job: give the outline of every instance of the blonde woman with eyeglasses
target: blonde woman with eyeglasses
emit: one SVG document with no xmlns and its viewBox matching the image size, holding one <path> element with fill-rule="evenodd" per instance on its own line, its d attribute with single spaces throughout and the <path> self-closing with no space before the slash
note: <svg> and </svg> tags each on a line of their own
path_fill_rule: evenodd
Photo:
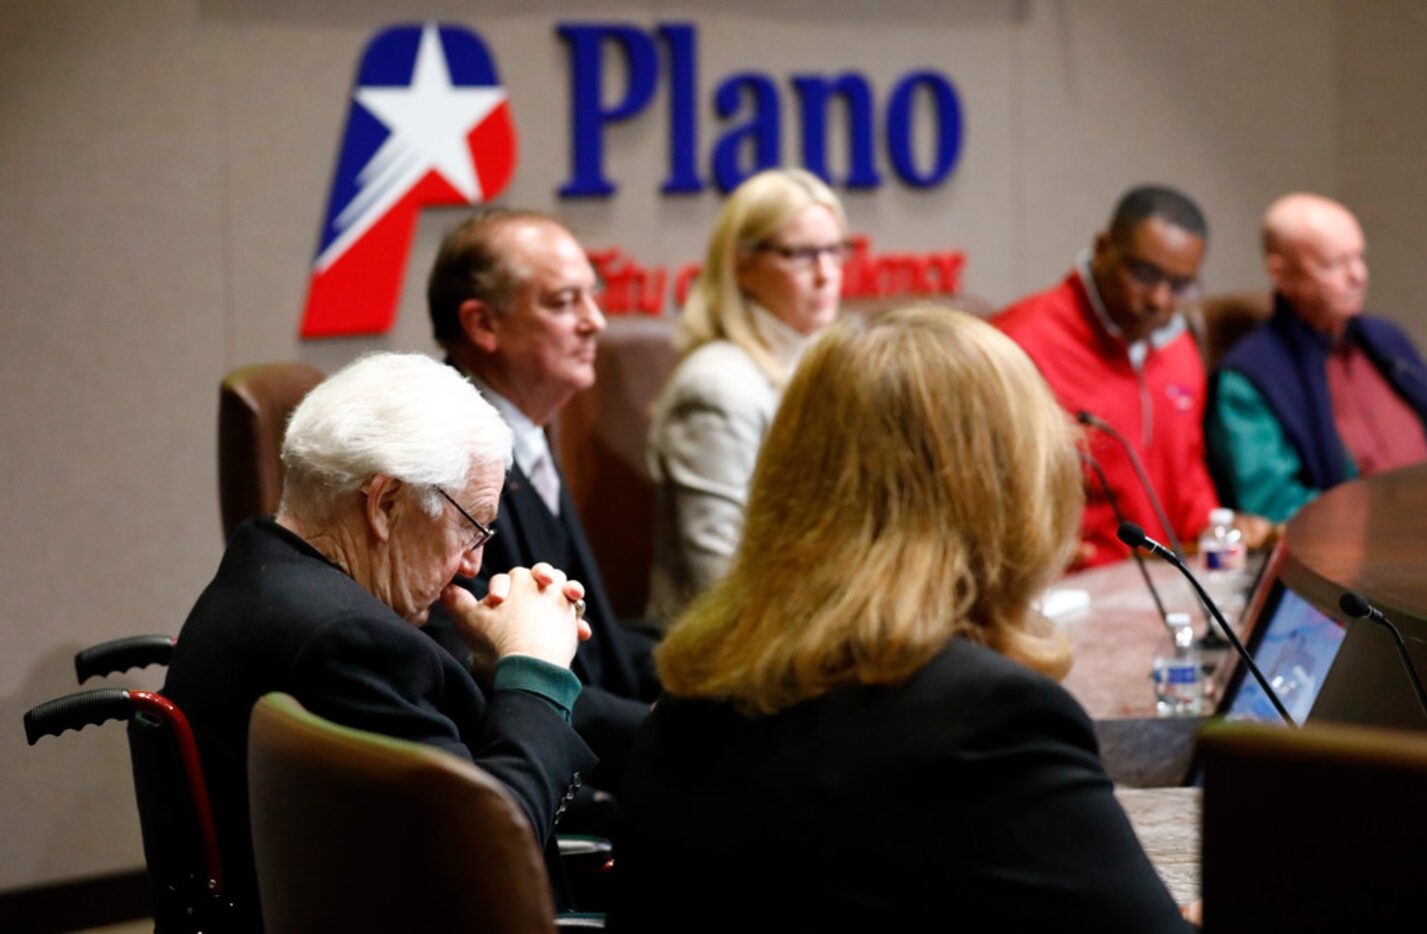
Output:
<svg viewBox="0 0 1427 934">
<path fill-rule="evenodd" d="M 667 623 L 723 574 L 741 538 L 745 500 L 756 457 L 783 390 L 810 340 L 837 318 L 846 250 L 846 217 L 835 194 L 813 174 L 800 169 L 776 169 L 757 174 L 738 187 L 725 204 L 714 227 L 702 273 L 683 312 L 675 337 L 680 361 L 656 403 L 651 429 L 650 463 L 656 486 L 655 537 L 649 616 Z"/>
</svg>

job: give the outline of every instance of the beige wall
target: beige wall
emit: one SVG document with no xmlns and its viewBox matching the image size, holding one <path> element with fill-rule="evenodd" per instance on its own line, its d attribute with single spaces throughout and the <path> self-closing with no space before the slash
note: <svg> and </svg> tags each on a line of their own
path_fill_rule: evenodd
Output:
<svg viewBox="0 0 1427 934">
<path fill-rule="evenodd" d="M 1427 241 L 1427 103 L 1427 5 L 1387 0 L 1342 3 L 1334 8 L 1333 31 L 1337 39 L 1336 83 L 1341 104 L 1336 110 L 1335 173 L 1338 195 L 1358 212 L 1369 242 L 1372 279 L 1369 306 L 1406 324 L 1421 348 L 1427 346 L 1427 277 L 1420 266 Z"/>
<path fill-rule="evenodd" d="M 661 199 L 665 129 L 662 99 L 643 118 L 611 134 L 607 162 L 623 190 L 615 201 L 558 204 L 553 192 L 567 172 L 567 67 L 553 27 L 562 18 L 625 20 L 648 26 L 681 13 L 663 3 L 241 2 L 237 0 L 18 0 L 0 17 L 0 430 L 4 485 L 0 583 L 0 815 L 0 890 L 136 866 L 141 859 L 120 727 L 24 746 L 18 722 L 23 709 L 73 687 L 68 658 L 80 646 L 126 633 L 175 630 L 221 554 L 213 458 L 215 384 L 228 367 L 264 359 L 303 358 L 331 368 L 368 346 L 429 350 L 418 280 L 454 210 L 423 216 L 397 328 L 387 337 L 300 345 L 295 332 L 355 65 L 365 41 L 381 25 L 435 15 L 474 26 L 490 44 L 513 102 L 522 158 L 506 200 L 564 212 L 591 247 L 618 244 L 648 263 L 696 259 L 717 198 Z M 966 250 L 966 288 L 998 304 L 1058 278 L 1128 184 L 1153 178 L 1177 183 L 1200 199 L 1214 224 L 1206 281 L 1210 291 L 1258 286 L 1255 220 L 1268 199 L 1290 187 L 1338 193 L 1359 207 L 1373 242 L 1375 300 L 1427 340 L 1427 296 L 1411 262 L 1424 233 L 1419 149 L 1427 135 L 1423 15 L 1409 0 L 1362 2 L 989 2 L 819 3 L 740 0 L 699 16 L 702 95 L 736 66 L 766 69 L 782 86 L 795 70 L 860 69 L 872 78 L 882 104 L 892 81 L 914 66 L 935 67 L 954 78 L 967 113 L 964 158 L 951 183 L 922 193 L 890 181 L 877 193 L 847 198 L 853 224 L 885 248 Z M 705 154 L 717 129 L 704 97 L 701 137 Z M 157 673 L 115 680 L 152 686 Z M 789 118 L 784 153 L 796 144 Z"/>
</svg>

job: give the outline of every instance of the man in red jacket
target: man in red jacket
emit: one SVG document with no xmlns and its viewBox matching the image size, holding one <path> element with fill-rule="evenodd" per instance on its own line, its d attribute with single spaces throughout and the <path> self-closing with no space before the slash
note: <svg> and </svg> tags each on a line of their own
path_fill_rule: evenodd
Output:
<svg viewBox="0 0 1427 934">
<path fill-rule="evenodd" d="M 1198 273 L 1206 249 L 1207 225 L 1197 206 L 1182 193 L 1165 187 L 1145 186 L 1130 190 L 1118 203 L 1109 225 L 1060 284 L 1015 303 L 991 320 L 1021 346 L 1035 362 L 1061 404 L 1071 414 L 1087 413 L 1114 428 L 1137 454 L 1178 538 L 1190 543 L 1202 532 L 1218 499 L 1204 463 L 1203 416 L 1207 380 L 1196 344 L 1179 309 L 1196 294 Z M 1151 536 L 1169 538 L 1135 474 L 1129 455 L 1106 431 L 1091 429 L 1086 450 L 1099 464 L 1124 517 L 1143 526 Z M 1087 469 L 1087 492 L 1078 565 L 1092 566 L 1120 560 L 1129 552 L 1116 538 L 1117 519 L 1098 481 Z M 1251 546 L 1267 536 L 1268 523 L 1250 516 L 1241 525 Z"/>
</svg>

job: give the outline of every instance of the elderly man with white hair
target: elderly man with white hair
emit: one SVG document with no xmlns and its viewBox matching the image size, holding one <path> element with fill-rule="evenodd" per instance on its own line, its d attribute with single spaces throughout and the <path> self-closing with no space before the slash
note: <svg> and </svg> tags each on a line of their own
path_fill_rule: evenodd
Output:
<svg viewBox="0 0 1427 934">
<path fill-rule="evenodd" d="M 597 760 L 568 722 L 580 685 L 568 667 L 579 640 L 590 632 L 577 611 L 583 588 L 546 564 L 498 575 L 482 602 L 450 583 L 456 574 L 474 575 L 489 537 L 512 444 L 510 429 L 456 371 L 420 355 L 377 354 L 356 361 L 317 386 L 294 412 L 281 451 L 287 474 L 278 516 L 247 522 L 235 532 L 216 575 L 196 603 L 180 634 L 164 691 L 185 712 L 196 734 L 213 801 L 230 890 L 251 928 L 259 925 L 246 796 L 246 735 L 252 704 L 268 691 L 287 691 L 313 712 L 342 724 L 428 744 L 477 763 L 502 781 L 523 806 L 538 836 L 546 839 L 575 788 Z M 497 659 L 490 694 L 478 687 L 469 671 L 419 629 L 439 599 L 474 652 Z"/>
<path fill-rule="evenodd" d="M 1273 317 L 1233 347 L 1220 363 L 1205 426 L 1211 467 L 1225 502 L 1281 522 L 1320 492 L 1356 476 L 1366 476 L 1427 459 L 1427 368 L 1409 337 L 1396 324 L 1363 312 L 1369 279 L 1364 231 L 1346 206 L 1320 195 L 1294 192 L 1275 201 L 1263 219 L 1264 264 L 1275 289 Z"/>
</svg>

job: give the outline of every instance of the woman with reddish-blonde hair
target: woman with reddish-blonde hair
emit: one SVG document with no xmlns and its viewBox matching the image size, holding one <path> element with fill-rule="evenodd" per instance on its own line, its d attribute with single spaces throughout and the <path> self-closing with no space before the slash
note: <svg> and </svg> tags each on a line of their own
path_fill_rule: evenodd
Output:
<svg viewBox="0 0 1427 934">
<path fill-rule="evenodd" d="M 656 654 L 666 694 L 643 727 L 621 801 L 624 832 L 617 842 L 620 898 L 610 926 L 623 930 L 724 928 L 910 930 L 950 927 L 979 931 L 1182 931 L 1184 923 L 1112 794 L 1086 713 L 1055 681 L 1069 668 L 1068 644 L 1031 603 L 1065 566 L 1074 548 L 1082 497 L 1075 430 L 1026 355 L 992 327 L 966 314 L 921 306 L 837 324 L 811 346 L 787 390 L 757 463 L 742 541 L 729 572 L 677 622 Z"/>
</svg>

